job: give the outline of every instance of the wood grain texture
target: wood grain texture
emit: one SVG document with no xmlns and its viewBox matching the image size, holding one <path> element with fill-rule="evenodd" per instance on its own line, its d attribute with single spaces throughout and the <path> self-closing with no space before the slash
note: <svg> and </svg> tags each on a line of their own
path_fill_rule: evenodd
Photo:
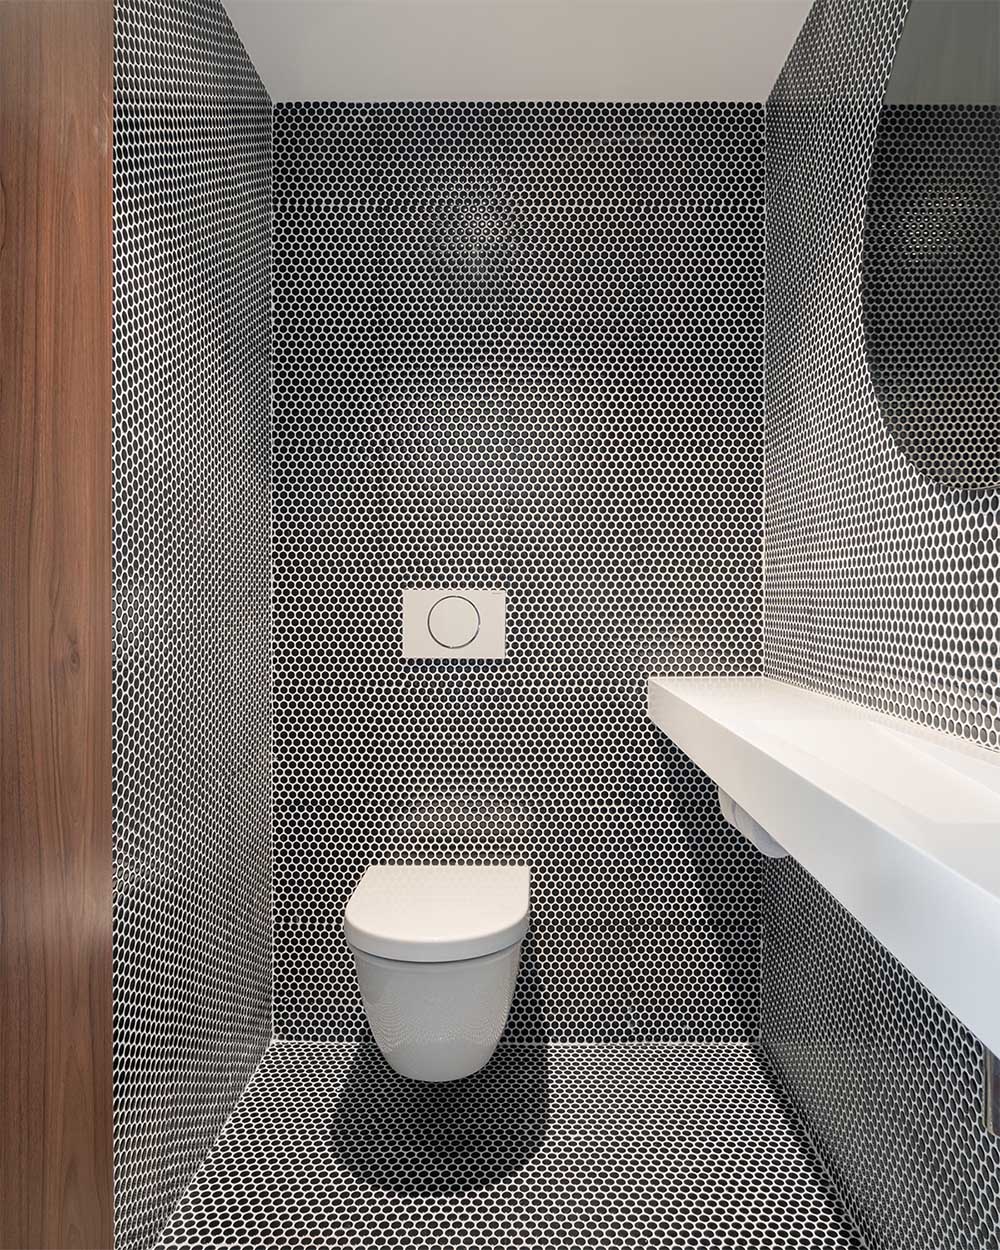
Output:
<svg viewBox="0 0 1000 1250">
<path fill-rule="evenodd" d="M 112 1244 L 111 1012 L 111 162 L 113 0 L 0 0 L 0 635 L 0 1135 L 0 1245 L 6 1250 L 109 1248 Z"/>
</svg>

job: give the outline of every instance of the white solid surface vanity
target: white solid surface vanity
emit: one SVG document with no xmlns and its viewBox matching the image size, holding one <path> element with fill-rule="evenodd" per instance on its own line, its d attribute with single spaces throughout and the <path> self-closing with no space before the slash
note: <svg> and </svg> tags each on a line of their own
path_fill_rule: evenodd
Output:
<svg viewBox="0 0 1000 1250">
<path fill-rule="evenodd" d="M 768 678 L 650 678 L 648 692 L 650 717 L 685 753 L 761 825 L 995 1053 L 1000 1046 L 1000 755 L 950 736 Z"/>
</svg>

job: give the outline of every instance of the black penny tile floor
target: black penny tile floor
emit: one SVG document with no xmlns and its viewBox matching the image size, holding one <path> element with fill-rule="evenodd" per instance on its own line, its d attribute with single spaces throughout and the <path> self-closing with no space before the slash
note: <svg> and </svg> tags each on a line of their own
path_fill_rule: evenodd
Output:
<svg viewBox="0 0 1000 1250">
<path fill-rule="evenodd" d="M 274 1043 L 216 1145 L 179 1204 L 159 1244 L 164 1248 L 372 1247 L 417 1250 L 428 1247 L 664 1247 L 689 1250 L 863 1250 L 764 1060 L 753 1047 L 741 1045 L 568 1045 L 501 1047 L 490 1066 L 464 1082 L 436 1086 L 410 1082 L 391 1073 L 375 1047 L 314 1043 Z"/>
</svg>

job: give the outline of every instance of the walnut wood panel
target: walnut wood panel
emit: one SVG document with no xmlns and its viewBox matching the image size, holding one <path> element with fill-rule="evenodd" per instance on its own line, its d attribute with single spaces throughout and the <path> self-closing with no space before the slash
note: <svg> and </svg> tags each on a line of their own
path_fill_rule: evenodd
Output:
<svg viewBox="0 0 1000 1250">
<path fill-rule="evenodd" d="M 0 0 L 0 566 L 0 1148 L 0 1245 L 6 1249 L 112 1246 L 111 1037 L 111 83 L 113 16 L 112 0 Z"/>
</svg>

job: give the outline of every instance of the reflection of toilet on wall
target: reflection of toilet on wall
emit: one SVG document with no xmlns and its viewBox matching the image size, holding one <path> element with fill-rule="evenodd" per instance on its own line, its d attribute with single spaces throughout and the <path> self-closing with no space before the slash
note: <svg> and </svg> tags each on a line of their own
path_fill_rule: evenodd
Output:
<svg viewBox="0 0 1000 1250">
<path fill-rule="evenodd" d="M 402 1075 L 426 1081 L 448 1081 L 471 1074 L 489 1062 L 505 1026 L 517 975 L 521 942 L 529 924 L 529 868 L 519 867 L 406 865 L 369 867 L 356 888 L 345 910 L 344 930 L 354 955 L 364 1007 L 375 1039 L 389 1064 Z"/>
</svg>

